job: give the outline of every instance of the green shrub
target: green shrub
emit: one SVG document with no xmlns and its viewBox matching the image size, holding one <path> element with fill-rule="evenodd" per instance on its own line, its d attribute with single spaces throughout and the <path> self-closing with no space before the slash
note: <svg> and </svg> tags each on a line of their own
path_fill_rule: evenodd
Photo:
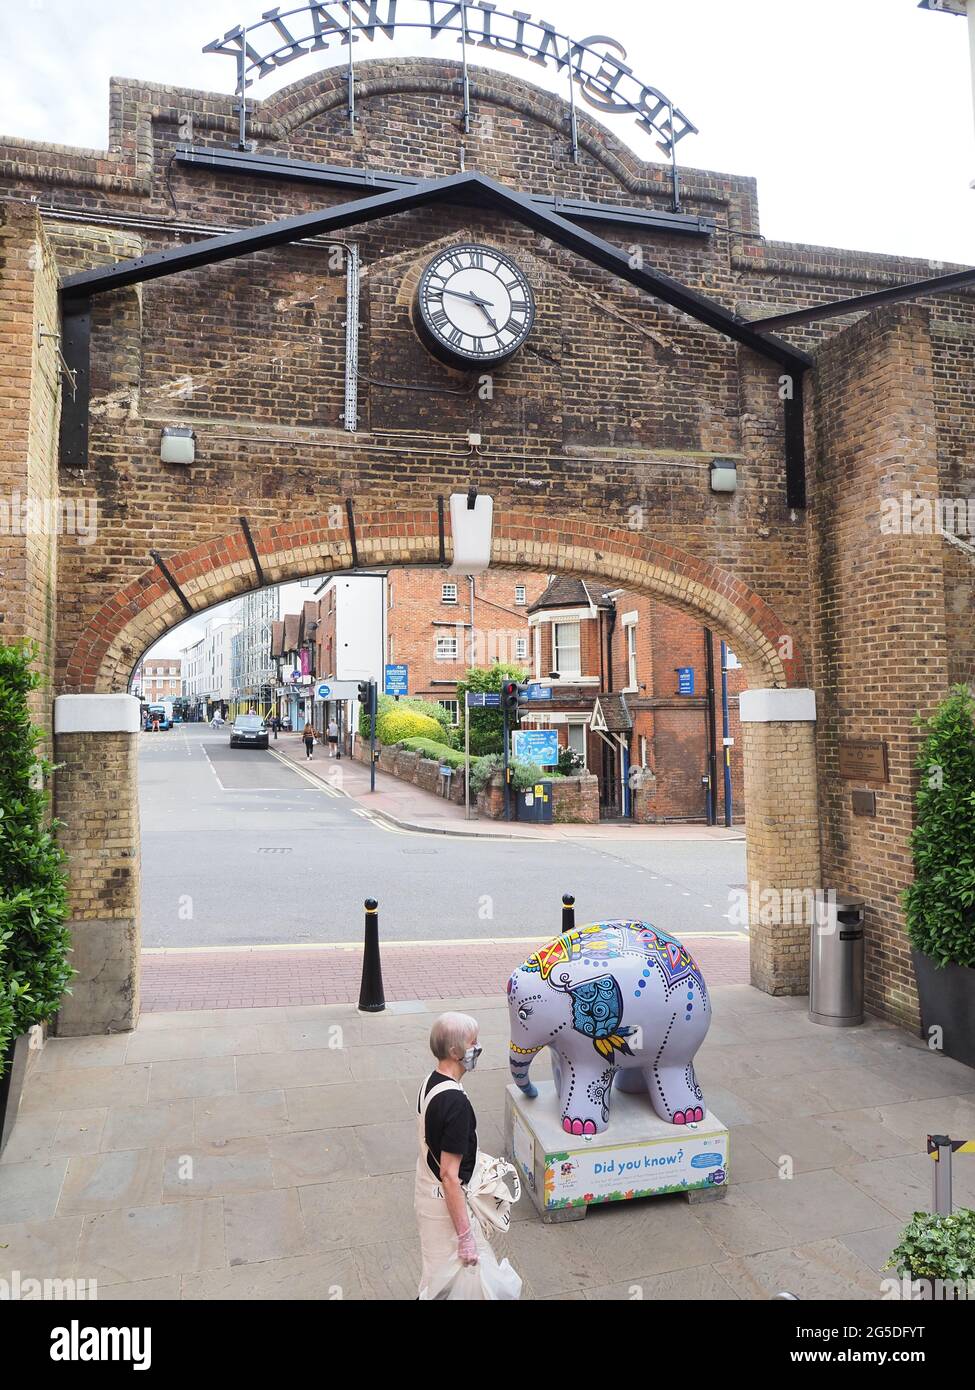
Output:
<svg viewBox="0 0 975 1390">
<path fill-rule="evenodd" d="M 440 742 L 441 726 L 438 721 L 428 716 L 404 709 L 387 711 L 377 721 L 377 738 L 384 745 L 401 743 L 404 739 L 423 738 L 436 742 Z"/>
<path fill-rule="evenodd" d="M 911 839 L 915 876 L 903 899 L 911 945 L 940 965 L 952 963 L 975 968 L 975 699 L 965 685 L 955 687 L 927 721 L 918 721 L 928 732 L 917 761 L 922 780 L 916 797 L 917 823 Z"/>
<path fill-rule="evenodd" d="M 896 1268 L 901 1277 L 962 1282 L 975 1280 L 975 1210 L 960 1209 L 942 1216 L 920 1211 L 914 1213 L 912 1219 L 902 1232 L 900 1241 L 885 1264 L 885 1268 Z"/>
<path fill-rule="evenodd" d="M 510 759 L 509 766 L 511 776 L 510 785 L 514 792 L 531 790 L 540 780 L 551 780 L 560 775 L 552 769 L 544 769 L 535 764 L 517 759 Z M 484 789 L 494 773 L 501 775 L 503 771 L 503 759 L 501 754 L 490 754 L 472 763 L 471 780 L 472 791 L 478 792 Z"/>
<path fill-rule="evenodd" d="M 74 972 L 67 960 L 71 937 L 65 925 L 67 894 L 63 852 L 54 840 L 55 823 L 49 823 L 49 797 L 43 782 L 53 769 L 50 763 L 37 757 L 36 748 L 43 734 L 31 724 L 28 695 L 41 684 L 41 677 L 30 668 L 35 654 L 28 646 L 0 646 L 0 939 L 2 955 L 0 970 L 0 1029 L 15 1037 L 27 1032 L 32 1025 L 48 1020 L 55 1014 Z"/>
<path fill-rule="evenodd" d="M 412 738 L 401 740 L 397 746 L 409 752 L 419 752 L 425 757 L 456 769 L 464 768 L 466 759 L 464 754 L 442 743 L 427 738 Z"/>
<path fill-rule="evenodd" d="M 502 756 L 498 754 L 490 754 L 472 761 L 471 778 L 471 787 L 473 792 L 479 792 L 484 789 L 493 774 L 502 770 Z"/>
<path fill-rule="evenodd" d="M 411 712 L 433 720 L 437 723 L 438 729 L 431 737 L 450 746 L 455 746 L 455 729 L 451 722 L 451 713 L 436 701 L 428 701 L 415 697 L 403 697 L 398 700 L 390 696 L 380 695 L 377 704 L 377 737 L 382 743 L 398 741 L 386 738 L 381 733 L 384 719 L 391 711 Z M 364 706 L 360 706 L 358 733 L 366 740 L 369 736 L 369 716 Z"/>
</svg>

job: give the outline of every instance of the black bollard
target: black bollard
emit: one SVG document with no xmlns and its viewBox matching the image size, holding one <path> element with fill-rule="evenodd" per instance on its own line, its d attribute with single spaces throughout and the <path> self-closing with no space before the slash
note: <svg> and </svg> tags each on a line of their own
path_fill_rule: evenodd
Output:
<svg viewBox="0 0 975 1390">
<path fill-rule="evenodd" d="M 365 929 L 363 962 L 358 1009 L 365 1012 L 384 1012 L 385 1005 L 380 956 L 378 924 L 378 904 L 376 899 L 370 898 L 365 901 Z"/>
<path fill-rule="evenodd" d="M 563 894 L 562 899 L 562 925 L 561 929 L 562 935 L 575 929 L 575 899 L 573 895 L 569 894 Z"/>
</svg>

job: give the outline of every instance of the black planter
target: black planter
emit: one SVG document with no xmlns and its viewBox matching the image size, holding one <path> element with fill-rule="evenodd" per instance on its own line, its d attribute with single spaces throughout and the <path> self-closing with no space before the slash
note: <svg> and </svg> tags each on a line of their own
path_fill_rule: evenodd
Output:
<svg viewBox="0 0 975 1390">
<path fill-rule="evenodd" d="M 26 1072 L 28 1053 L 28 1035 L 24 1034 L 11 1041 L 6 1051 L 4 1072 L 0 1080 L 0 1154 L 2 1152 L 13 1126 L 18 1110 Z"/>
<path fill-rule="evenodd" d="M 944 1054 L 975 1068 L 975 968 L 953 964 L 941 968 L 919 951 L 911 949 L 918 989 L 922 1023 L 922 1036 L 927 1037 L 932 1026 L 941 1028 Z"/>
</svg>

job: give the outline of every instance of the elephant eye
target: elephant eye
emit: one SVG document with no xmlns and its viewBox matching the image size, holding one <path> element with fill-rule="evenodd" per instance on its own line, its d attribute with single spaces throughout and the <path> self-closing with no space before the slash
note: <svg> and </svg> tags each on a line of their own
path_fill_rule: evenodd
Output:
<svg viewBox="0 0 975 1390">
<path fill-rule="evenodd" d="M 527 1005 L 523 1005 L 519 1007 L 518 1012 L 519 1019 L 524 1022 L 531 1016 L 533 1012 L 532 1008 Z"/>
</svg>

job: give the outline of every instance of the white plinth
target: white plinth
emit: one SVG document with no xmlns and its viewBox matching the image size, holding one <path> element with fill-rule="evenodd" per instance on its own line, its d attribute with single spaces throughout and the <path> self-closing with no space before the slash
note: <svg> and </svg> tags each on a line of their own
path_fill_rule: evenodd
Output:
<svg viewBox="0 0 975 1390">
<path fill-rule="evenodd" d="M 140 729 L 140 700 L 128 694 L 78 694 L 58 696 L 54 702 L 54 731 L 56 735 L 86 732 L 111 732 L 138 733 Z"/>
<path fill-rule="evenodd" d="M 506 1150 L 543 1218 L 564 1219 L 584 1215 L 589 1205 L 678 1192 L 718 1196 L 728 1181 L 729 1131 L 710 1110 L 695 1124 L 676 1126 L 658 1119 L 646 1096 L 613 1091 L 608 1129 L 593 1136 L 568 1135 L 562 1128 L 554 1081 L 539 1082 L 537 1099 L 530 1100 L 513 1084 L 507 1087 L 505 1125 Z"/>
</svg>

